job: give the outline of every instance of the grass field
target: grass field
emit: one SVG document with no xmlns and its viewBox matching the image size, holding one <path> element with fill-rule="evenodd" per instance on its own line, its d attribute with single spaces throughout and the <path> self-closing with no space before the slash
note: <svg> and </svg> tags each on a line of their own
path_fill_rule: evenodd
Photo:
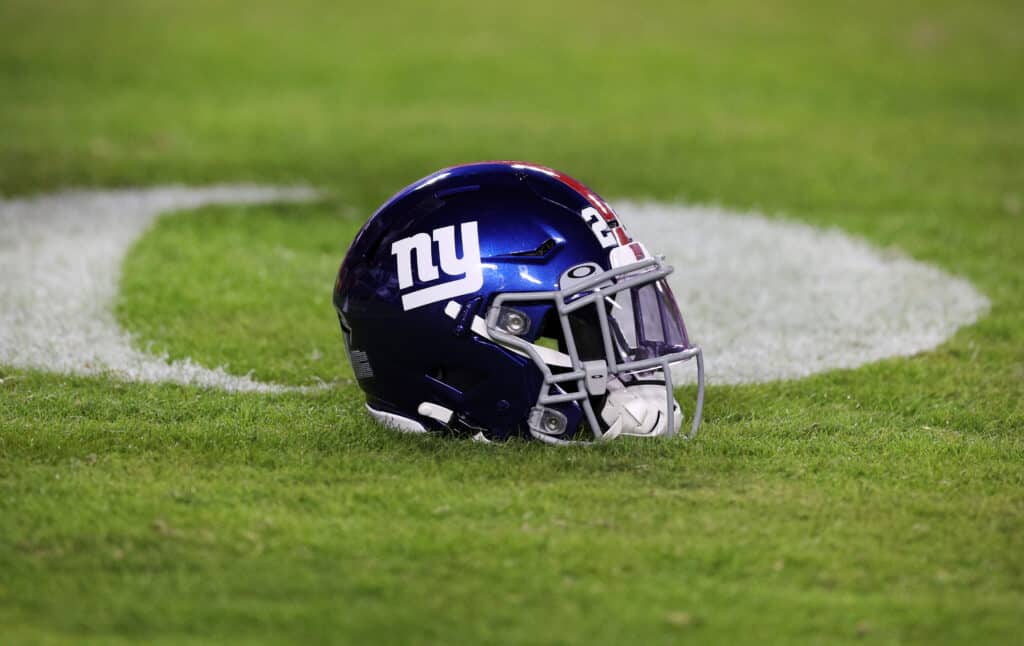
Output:
<svg viewBox="0 0 1024 646">
<path fill-rule="evenodd" d="M 378 643 L 844 643 L 1022 643 L 1024 635 L 1024 10 L 1017 2 L 714 3 L 695 7 L 648 1 L 602 6 L 584 2 L 442 3 L 49 2 L 0 0 L 0 194 L 25 195 L 72 187 L 251 182 L 313 184 L 325 198 L 303 205 L 210 208 L 164 218 L 133 248 L 125 264 L 117 316 L 142 346 L 285 384 L 331 383 L 326 390 L 268 396 L 55 375 L 0 366 L 0 643 Z M 523 158 L 564 169 L 611 197 L 658 198 L 751 208 L 853 233 L 970 279 L 993 303 L 988 315 L 933 352 L 790 382 L 709 388 L 703 434 L 693 443 L 624 441 L 590 449 L 558 450 L 520 442 L 501 446 L 397 435 L 370 424 L 346 363 L 329 297 L 334 273 L 354 232 L 376 205 L 407 182 L 453 162 Z"/>
</svg>

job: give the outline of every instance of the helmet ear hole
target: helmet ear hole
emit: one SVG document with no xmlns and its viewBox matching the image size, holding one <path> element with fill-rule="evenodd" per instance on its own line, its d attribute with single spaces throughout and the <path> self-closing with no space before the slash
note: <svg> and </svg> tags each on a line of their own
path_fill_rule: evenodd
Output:
<svg viewBox="0 0 1024 646">
<path fill-rule="evenodd" d="M 568 320 L 580 360 L 586 361 L 606 359 L 603 337 L 597 315 L 589 307 L 569 314 Z M 533 343 L 557 350 L 564 353 L 569 353 L 562 325 L 555 308 L 551 308 L 544 316 L 540 330 L 540 335 Z"/>
<path fill-rule="evenodd" d="M 597 316 L 592 307 L 586 307 L 569 315 L 569 323 L 578 353 L 581 360 L 586 361 L 601 360 L 606 359 L 604 340 Z"/>
<path fill-rule="evenodd" d="M 533 342 L 537 345 L 549 348 L 564 353 L 568 352 L 564 334 L 556 310 L 552 307 L 545 314 L 542 320 L 539 330 L 539 335 Z"/>
</svg>

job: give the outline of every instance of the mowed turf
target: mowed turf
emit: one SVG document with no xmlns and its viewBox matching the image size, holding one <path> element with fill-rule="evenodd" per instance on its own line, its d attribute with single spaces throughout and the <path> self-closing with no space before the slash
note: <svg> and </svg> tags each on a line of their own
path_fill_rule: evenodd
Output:
<svg viewBox="0 0 1024 646">
<path fill-rule="evenodd" d="M 0 192 L 24 195 L 63 187 L 247 181 L 312 183 L 327 192 L 316 205 L 208 209 L 165 217 L 134 249 L 125 263 L 118 317 L 144 347 L 288 384 L 330 383 L 318 393 L 260 396 L 57 376 L 0 366 L 0 643 L 515 642 L 519 643 L 814 642 L 1015 643 L 1024 635 L 1024 34 L 1018 3 L 715 3 L 713 7 L 535 2 L 354 5 L 302 2 L 272 7 L 241 3 L 41 3 L 0 1 Z M 989 315 L 933 352 L 793 382 L 709 388 L 704 433 L 693 443 L 625 441 L 595 448 L 558 450 L 520 442 L 499 446 L 391 434 L 369 423 L 345 363 L 329 298 L 334 272 L 357 226 L 390 192 L 442 165 L 487 158 L 525 158 L 562 168 L 614 197 L 684 199 L 760 210 L 852 232 L 970 278 L 993 302 Z"/>
</svg>

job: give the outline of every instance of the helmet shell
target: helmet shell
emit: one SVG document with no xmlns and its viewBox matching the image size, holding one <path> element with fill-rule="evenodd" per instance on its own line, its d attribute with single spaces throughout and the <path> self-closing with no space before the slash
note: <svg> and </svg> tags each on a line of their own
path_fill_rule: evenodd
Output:
<svg viewBox="0 0 1024 646">
<path fill-rule="evenodd" d="M 333 297 L 356 378 L 372 408 L 413 420 L 431 431 L 447 426 L 418 412 L 425 401 L 454 411 L 449 430 L 479 432 L 496 439 L 525 434 L 526 421 L 544 379 L 533 361 L 459 325 L 475 315 L 483 317 L 496 294 L 512 292 L 541 292 L 558 290 L 562 273 L 581 263 L 597 263 L 603 271 L 609 269 L 609 235 L 616 245 L 630 241 L 610 207 L 595 193 L 573 179 L 546 167 L 516 162 L 485 162 L 443 169 L 407 186 L 378 209 L 356 235 L 339 270 Z M 535 342 L 550 323 L 550 302 L 519 307 L 527 316 L 529 328 L 521 337 Z M 578 404 L 569 403 L 562 410 L 574 430 L 582 419 Z M 468 263 L 479 268 L 452 274 L 445 269 L 466 269 Z"/>
</svg>

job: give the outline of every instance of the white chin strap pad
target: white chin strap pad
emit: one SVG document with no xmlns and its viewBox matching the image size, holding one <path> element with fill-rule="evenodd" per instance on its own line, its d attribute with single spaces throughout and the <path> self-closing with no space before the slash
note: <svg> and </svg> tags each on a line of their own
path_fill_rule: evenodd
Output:
<svg viewBox="0 0 1024 646">
<path fill-rule="evenodd" d="M 673 400 L 673 423 L 670 429 L 668 425 L 668 415 L 666 409 L 666 392 L 664 384 L 640 384 L 625 386 L 618 379 L 609 379 L 607 400 L 601 414 L 602 419 L 609 427 L 602 439 L 612 439 L 620 435 L 627 435 L 648 437 L 673 436 L 679 431 L 683 417 L 680 406 Z"/>
</svg>

